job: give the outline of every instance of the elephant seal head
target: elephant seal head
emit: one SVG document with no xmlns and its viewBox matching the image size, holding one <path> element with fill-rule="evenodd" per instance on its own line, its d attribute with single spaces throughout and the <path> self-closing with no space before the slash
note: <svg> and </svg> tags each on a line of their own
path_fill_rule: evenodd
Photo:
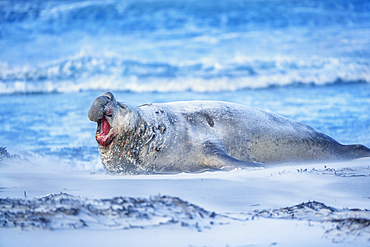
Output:
<svg viewBox="0 0 370 247">
<path fill-rule="evenodd" d="M 138 118 L 138 115 L 135 109 L 125 104 L 117 102 L 114 96 L 111 92 L 107 92 L 104 94 L 96 98 L 89 109 L 88 116 L 91 121 L 97 122 L 96 139 L 101 148 L 105 147 L 106 148 L 110 146 L 116 137 L 118 135 L 123 132 L 127 132 L 131 130 L 135 129 L 136 122 Z"/>
</svg>

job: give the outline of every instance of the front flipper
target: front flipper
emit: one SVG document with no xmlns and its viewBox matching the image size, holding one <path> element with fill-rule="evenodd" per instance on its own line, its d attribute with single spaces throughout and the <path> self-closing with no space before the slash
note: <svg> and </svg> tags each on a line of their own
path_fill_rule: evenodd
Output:
<svg viewBox="0 0 370 247">
<path fill-rule="evenodd" d="M 205 156 L 203 164 L 205 166 L 212 169 L 231 170 L 237 168 L 262 168 L 266 166 L 264 164 L 246 161 L 242 161 L 234 158 L 228 155 L 221 145 L 210 142 L 205 142 L 203 148 L 204 146 L 204 152 Z"/>
</svg>

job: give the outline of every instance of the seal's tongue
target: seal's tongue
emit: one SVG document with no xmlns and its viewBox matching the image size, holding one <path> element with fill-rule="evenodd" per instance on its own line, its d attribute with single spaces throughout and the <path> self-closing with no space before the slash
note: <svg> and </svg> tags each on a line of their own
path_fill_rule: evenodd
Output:
<svg viewBox="0 0 370 247">
<path fill-rule="evenodd" d="M 101 131 L 100 135 L 103 135 L 104 136 L 108 134 L 110 130 L 110 125 L 106 118 L 105 117 L 104 115 L 103 118 L 101 120 Z"/>
</svg>

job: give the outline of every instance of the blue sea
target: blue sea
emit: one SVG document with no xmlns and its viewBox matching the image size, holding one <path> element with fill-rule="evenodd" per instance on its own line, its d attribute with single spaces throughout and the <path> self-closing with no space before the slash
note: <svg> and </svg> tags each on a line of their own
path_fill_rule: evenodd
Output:
<svg viewBox="0 0 370 247">
<path fill-rule="evenodd" d="M 89 121 L 86 113 L 95 98 L 107 91 L 113 92 L 118 100 L 134 106 L 146 103 L 186 100 L 220 100 L 238 103 L 273 112 L 307 124 L 322 131 L 344 144 L 358 143 L 370 146 L 370 1 L 348 0 L 329 0 L 325 1 L 307 0 L 229 0 L 198 1 L 192 0 L 80 1 L 21 0 L 17 1 L 0 1 L 0 147 L 6 147 L 11 154 L 18 154 L 33 161 L 48 162 L 52 165 L 74 170 L 90 171 L 102 169 L 95 139 L 96 124 Z"/>
</svg>

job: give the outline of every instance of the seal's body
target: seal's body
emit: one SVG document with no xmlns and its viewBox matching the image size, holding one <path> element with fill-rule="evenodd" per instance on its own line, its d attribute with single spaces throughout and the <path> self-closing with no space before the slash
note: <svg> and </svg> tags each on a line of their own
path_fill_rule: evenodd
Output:
<svg viewBox="0 0 370 247">
<path fill-rule="evenodd" d="M 271 164 L 291 162 L 305 162 L 328 161 L 351 159 L 363 157 L 370 157 L 370 149 L 361 145 L 342 145 L 330 137 L 308 126 L 281 116 L 245 106 L 226 102 L 202 101 L 180 102 L 157 104 L 148 104 L 134 108 L 122 103 L 117 103 L 112 93 L 106 93 L 95 100 L 89 111 L 89 119 L 98 123 L 96 138 L 99 144 L 99 150 L 104 167 L 107 172 L 113 174 L 143 174 L 193 172 L 221 169 L 227 170 L 239 167 L 260 167 L 264 164 Z"/>
</svg>

